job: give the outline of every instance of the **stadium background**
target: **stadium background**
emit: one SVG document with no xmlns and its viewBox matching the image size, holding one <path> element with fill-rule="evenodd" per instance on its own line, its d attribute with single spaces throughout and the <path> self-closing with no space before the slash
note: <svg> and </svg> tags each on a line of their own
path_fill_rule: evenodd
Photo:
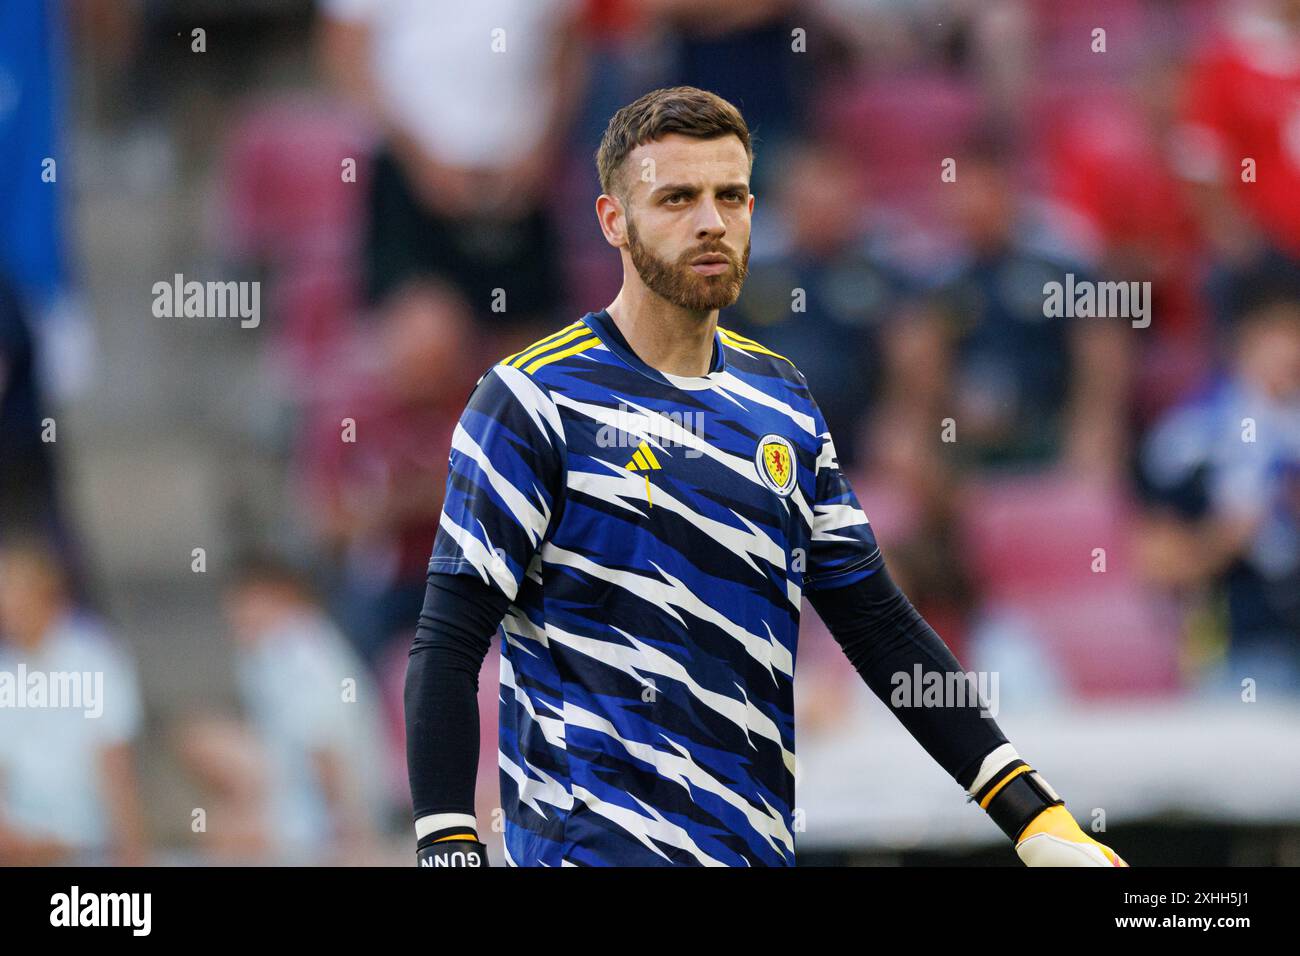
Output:
<svg viewBox="0 0 1300 956">
<path fill-rule="evenodd" d="M 1023 754 L 1134 864 L 1296 864 L 1300 852 L 1300 172 L 1300 3 L 1282 2 L 855 0 L 586 0 L 481 4 L 278 0 L 19 0 L 0 7 L 0 548 L 28 559 L 0 566 L 0 632 L 44 600 L 76 625 L 82 646 L 114 648 L 109 686 L 142 705 L 102 739 L 0 709 L 0 860 L 410 862 L 399 691 L 455 419 L 474 380 L 497 356 L 610 301 L 619 284 L 617 259 L 594 227 L 594 150 L 609 114 L 647 89 L 684 83 L 715 90 L 741 106 L 757 138 L 756 215 L 750 281 L 722 322 L 791 357 L 809 377 L 896 576 L 967 667 L 998 675 L 998 719 Z M 798 684 L 802 862 L 1015 863 L 1001 836 L 870 696 L 809 609 L 801 642 Z M 112 745 L 135 756 L 114 785 L 138 792 L 142 831 L 106 855 L 101 826 L 23 825 L 12 786 L 72 788 L 92 747 Z M 1152 283 L 1152 322 L 1045 318 L 1042 287 L 1065 276 Z M 155 285 L 185 280 L 260 283 L 260 321 L 155 315 Z M 494 819 L 495 651 L 481 681 L 480 818 Z M 328 751 L 363 807 L 344 824 L 321 813 L 317 768 L 299 762 Z M 308 720 L 311 684 L 342 675 L 358 682 L 350 717 Z M 399 41 L 428 27 L 429 10 L 443 18 L 437 56 L 411 57 Z M 500 28 L 510 68 L 455 43 Z M 275 615 L 309 622 L 280 647 Z M 305 646 L 338 666 L 328 674 L 293 657 Z M 1242 410 L 1258 424 L 1257 441 L 1240 441 Z M 1225 529 L 1244 513 L 1256 519 L 1241 539 Z M 59 576 L 67 596 L 29 586 Z M 1241 159 L 1254 159 L 1258 178 L 1241 183 Z M 451 143 L 437 163 L 421 147 Z M 34 438 L 52 418 L 57 441 Z"/>
</svg>

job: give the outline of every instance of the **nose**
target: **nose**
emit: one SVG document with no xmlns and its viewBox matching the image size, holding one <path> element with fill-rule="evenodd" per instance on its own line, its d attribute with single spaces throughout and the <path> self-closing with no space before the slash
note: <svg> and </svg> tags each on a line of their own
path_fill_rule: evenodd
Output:
<svg viewBox="0 0 1300 956">
<path fill-rule="evenodd" d="M 699 204 L 699 213 L 695 226 L 697 239 L 709 239 L 716 240 L 722 238 L 726 233 L 726 224 L 715 203 L 711 201 L 704 201 Z"/>
</svg>

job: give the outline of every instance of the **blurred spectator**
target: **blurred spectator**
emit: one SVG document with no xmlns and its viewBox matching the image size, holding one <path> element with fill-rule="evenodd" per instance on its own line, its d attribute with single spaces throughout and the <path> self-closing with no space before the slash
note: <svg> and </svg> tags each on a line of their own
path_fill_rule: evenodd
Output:
<svg viewBox="0 0 1300 956">
<path fill-rule="evenodd" d="M 225 613 L 235 643 L 238 684 L 248 723 L 212 718 L 197 719 L 181 731 L 180 746 L 185 763 L 210 790 L 212 804 L 205 841 L 213 854 L 247 859 L 266 854 L 278 861 L 353 863 L 372 861 L 383 811 L 384 747 L 376 693 L 365 669 L 320 607 L 300 574 L 277 561 L 258 557 L 243 562 L 225 597 Z"/>
<path fill-rule="evenodd" d="M 1181 65 L 1170 59 L 1154 58 L 1125 86 L 1103 92 L 1096 90 L 1052 114 L 1047 160 L 1052 172 L 1054 196 L 1073 216 L 1080 244 L 1093 268 L 1111 279 L 1152 282 L 1152 325 L 1132 343 L 1140 348 L 1134 399 L 1139 403 L 1138 416 L 1145 422 L 1182 396 L 1208 373 L 1211 352 L 1204 287 L 1208 263 L 1199 221 L 1175 166 L 1176 126 Z"/>
<path fill-rule="evenodd" d="M 961 500 L 956 463 L 944 454 L 944 446 L 938 440 L 938 424 L 945 415 L 946 385 L 951 379 L 953 357 L 947 332 L 941 320 L 922 305 L 908 303 L 880 330 L 878 368 L 905 372 L 906 381 L 884 381 L 874 388 L 877 397 L 860 427 L 860 461 L 852 482 L 888 557 L 891 572 L 912 602 L 964 662 L 967 620 L 974 598 L 965 559 L 956 537 L 956 521 Z"/>
<path fill-rule="evenodd" d="M 869 465 L 852 482 L 888 557 L 891 573 L 914 604 L 960 659 L 964 660 L 967 622 L 975 597 L 965 555 L 956 534 L 961 497 L 952 462 L 943 456 L 930 421 L 923 421 L 917 412 L 892 404 L 879 409 L 870 434 Z M 927 327 L 917 323 L 914 328 L 921 332 Z M 922 345 L 921 335 L 915 344 Z"/>
<path fill-rule="evenodd" d="M 0 221 L 6 225 L 0 232 L 0 270 L 16 277 L 24 297 L 43 304 L 60 291 L 66 279 L 61 214 L 62 185 L 71 170 L 59 141 L 63 112 L 62 90 L 64 26 L 61 3 L 6 3 L 0 7 L 0 169 L 6 170 L 6 188 L 0 192 Z"/>
<path fill-rule="evenodd" d="M 1129 355 L 1126 318 L 1070 319 L 1046 315 L 1044 284 L 1065 282 L 1067 273 L 1088 279 L 1056 246 L 1055 240 L 1018 197 L 1004 144 L 992 140 L 959 159 L 951 209 L 966 254 L 936 297 L 953 352 L 952 376 L 938 381 L 918 381 L 905 366 L 888 370 L 889 386 L 900 403 L 944 408 L 956 424 L 955 453 L 968 464 L 986 467 L 1040 467 L 1064 459 L 1079 470 L 1100 475 L 1116 475 L 1124 458 Z M 919 393 L 926 386 L 949 393 L 939 400 Z"/>
<path fill-rule="evenodd" d="M 41 391 L 35 341 L 14 288 L 0 275 L 0 543 L 7 535 L 30 534 L 57 538 L 61 547 L 66 544 L 60 520 L 53 443 L 42 439 L 46 415 Z"/>
<path fill-rule="evenodd" d="M 804 98 L 809 92 L 806 37 L 804 50 L 796 50 L 793 32 L 797 25 L 807 32 L 811 22 L 797 22 L 798 4 L 790 0 L 714 0 L 704 5 L 695 0 L 634 0 L 641 13 L 653 21 L 657 19 L 671 29 L 671 85 L 688 85 L 710 90 L 741 108 L 754 138 L 756 153 L 782 145 L 803 129 L 808 112 Z M 754 167 L 752 189 L 758 195 L 777 179 L 779 166 L 760 162 Z"/>
<path fill-rule="evenodd" d="M 1262 685 L 1300 692 L 1300 301 L 1286 299 L 1257 309 L 1243 317 L 1231 366 L 1227 376 L 1204 396 L 1197 397 L 1170 413 L 1147 438 L 1141 457 L 1141 474 L 1152 502 L 1142 533 L 1139 546 L 1147 575 L 1160 584 L 1194 593 L 1208 591 L 1226 597 L 1230 643 L 1225 677 L 1230 684 L 1252 676 Z"/>
<path fill-rule="evenodd" d="M 41 342 L 39 372 L 47 392 L 65 400 L 88 387 L 94 348 L 88 310 L 75 288 L 78 281 L 70 264 L 70 244 L 65 234 L 68 186 L 74 175 L 74 162 L 66 147 L 67 28 L 64 3 L 8 3 L 0 5 L 0 169 L 5 170 L 5 183 L 0 192 L 0 271 L 12 282 L 31 323 L 31 334 Z"/>
<path fill-rule="evenodd" d="M 391 296 L 364 345 L 373 355 L 371 373 L 355 385 L 346 385 L 309 428 L 302 465 L 312 519 L 325 547 L 342 569 L 337 612 L 367 663 L 374 667 L 387 642 L 397 637 L 408 644 L 422 605 L 430 549 L 440 518 L 452 433 L 468 395 L 485 366 L 478 353 L 468 307 L 453 289 L 431 281 L 413 281 Z M 346 418 L 355 421 L 355 436 L 344 436 L 340 423 Z"/>
<path fill-rule="evenodd" d="M 830 144 L 813 141 L 770 156 L 771 163 L 782 171 L 770 205 L 762 215 L 768 233 L 764 248 L 754 256 L 744 291 L 737 304 L 720 318 L 721 323 L 790 358 L 813 384 L 843 465 L 856 461 L 856 430 L 861 417 L 879 393 L 878 336 L 881 325 L 898 314 L 912 286 L 890 254 L 891 232 L 887 225 L 873 219 L 861 175 L 849 156 Z"/>
<path fill-rule="evenodd" d="M 40 545 L 16 541 L 0 547 L 0 865 L 108 862 L 129 865 L 143 861 L 145 839 L 131 746 L 141 724 L 141 708 L 133 667 L 123 652 L 89 619 L 72 606 L 59 562 Z"/>
<path fill-rule="evenodd" d="M 552 323 L 562 298 L 554 225 L 546 200 L 561 161 L 560 149 L 581 98 L 585 67 L 580 44 L 580 5 L 574 0 L 484 0 L 468 5 L 439 0 L 325 0 L 322 26 L 325 63 L 335 83 L 365 108 L 382 128 L 386 143 L 374 163 L 367 256 L 370 297 L 377 302 L 409 278 L 432 274 L 446 278 L 464 292 L 476 315 L 493 316 L 493 330 L 507 332 L 523 322 Z M 504 311 L 492 312 L 498 288 L 505 291 Z M 519 339 L 538 330 L 516 330 Z"/>
<path fill-rule="evenodd" d="M 1221 262 L 1222 272 L 1217 283 L 1220 319 L 1228 320 L 1257 301 L 1260 287 L 1285 288 L 1291 296 L 1300 293 L 1300 78 L 1300 4 L 1294 0 L 1255 0 L 1226 6 L 1223 28 L 1203 53 L 1191 73 L 1179 155 L 1180 173 L 1193 184 L 1198 214 Z M 1254 170 L 1247 176 L 1247 160 Z"/>
</svg>

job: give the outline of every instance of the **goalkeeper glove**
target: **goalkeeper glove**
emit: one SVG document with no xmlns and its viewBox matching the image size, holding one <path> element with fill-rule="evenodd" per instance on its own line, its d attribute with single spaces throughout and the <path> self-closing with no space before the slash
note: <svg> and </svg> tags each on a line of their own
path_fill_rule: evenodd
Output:
<svg viewBox="0 0 1300 956">
<path fill-rule="evenodd" d="M 1064 806 L 1064 802 L 1043 778 L 1017 756 L 990 776 L 973 796 L 994 821 L 1015 843 L 1017 853 L 1027 866 L 1128 866 L 1117 853 L 1084 833 Z"/>
<path fill-rule="evenodd" d="M 1087 836 L 1062 804 L 1049 807 L 1040 813 L 1023 832 L 1016 845 L 1017 853 L 1027 866 L 1128 866 L 1114 850 Z"/>
<path fill-rule="evenodd" d="M 455 825 L 431 830 L 419 836 L 417 847 L 417 866 L 422 867 L 488 867 L 488 862 L 485 845 L 479 841 L 475 830 L 465 825 Z M 425 821 L 433 818 L 425 818 L 417 823 L 417 834 L 426 829 Z M 471 822 L 473 817 L 467 817 Z"/>
</svg>

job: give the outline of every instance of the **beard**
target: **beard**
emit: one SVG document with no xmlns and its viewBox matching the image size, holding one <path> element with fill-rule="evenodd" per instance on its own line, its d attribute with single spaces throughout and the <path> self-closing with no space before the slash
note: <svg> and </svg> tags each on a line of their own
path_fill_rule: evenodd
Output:
<svg viewBox="0 0 1300 956">
<path fill-rule="evenodd" d="M 748 271 L 750 245 L 748 241 L 739 262 L 728 248 L 721 245 L 696 247 L 685 253 L 674 263 L 661 259 L 640 241 L 635 225 L 629 219 L 628 226 L 629 251 L 636 270 L 647 287 L 663 299 L 680 308 L 697 312 L 708 312 L 730 306 L 737 300 Z M 700 275 L 692 270 L 689 262 L 701 255 L 714 253 L 726 256 L 730 268 L 717 275 Z"/>
</svg>

